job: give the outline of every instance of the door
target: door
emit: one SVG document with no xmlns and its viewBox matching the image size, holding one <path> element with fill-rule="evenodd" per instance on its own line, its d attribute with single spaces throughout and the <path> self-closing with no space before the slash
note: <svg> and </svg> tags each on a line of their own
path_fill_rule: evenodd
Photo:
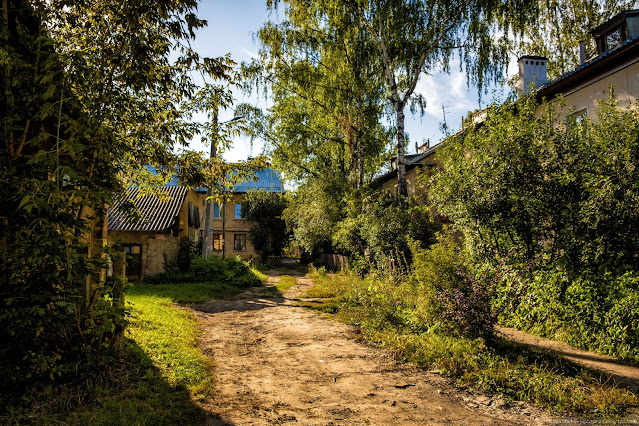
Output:
<svg viewBox="0 0 639 426">
<path fill-rule="evenodd" d="M 131 244 L 125 245 L 123 247 L 126 257 L 126 276 L 129 277 L 141 278 L 141 268 L 142 264 L 141 249 L 141 245 L 137 244 Z"/>
</svg>

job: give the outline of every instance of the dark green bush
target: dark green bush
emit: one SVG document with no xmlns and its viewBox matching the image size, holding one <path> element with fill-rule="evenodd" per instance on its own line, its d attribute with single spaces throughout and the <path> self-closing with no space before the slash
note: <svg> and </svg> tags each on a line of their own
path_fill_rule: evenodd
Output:
<svg viewBox="0 0 639 426">
<path fill-rule="evenodd" d="M 347 218 L 338 223 L 333 239 L 334 246 L 353 259 L 352 265 L 363 275 L 374 269 L 381 269 L 392 274 L 399 274 L 393 278 L 399 282 L 403 277 L 405 270 L 411 262 L 412 253 L 409 247 L 409 240 L 419 241 L 426 247 L 433 242 L 435 233 L 441 226 L 433 220 L 430 209 L 413 198 L 406 198 L 391 194 L 382 194 L 376 193 L 359 195 L 350 200 Z"/>
<path fill-rule="evenodd" d="M 419 294 L 417 308 L 428 325 L 439 325 L 444 333 L 469 337 L 488 336 L 492 333 L 495 320 L 491 308 L 495 284 L 484 277 L 476 277 L 469 266 L 467 253 L 449 235 L 439 234 L 437 243 L 432 245 L 429 249 L 423 249 L 416 243 L 412 244 L 413 262 L 413 270 L 411 279 L 406 285 L 411 286 L 413 291 Z"/>
<path fill-rule="evenodd" d="M 251 270 L 248 263 L 238 258 L 224 259 L 216 256 L 212 256 L 208 258 L 195 257 L 191 260 L 189 271 L 184 273 L 173 270 L 166 273 L 161 273 L 146 277 L 143 281 L 153 284 L 166 284 L 192 282 L 216 282 L 229 284 L 244 288 L 256 285 L 260 283 L 259 279 Z"/>
<path fill-rule="evenodd" d="M 632 360 L 639 361 L 639 273 L 634 271 L 616 276 L 602 271 L 586 271 L 576 276 L 570 276 L 566 271 L 537 271 L 530 281 L 520 303 L 508 310 L 501 319 L 504 324 L 528 330 L 541 335 L 566 341 L 572 345 Z"/>
</svg>

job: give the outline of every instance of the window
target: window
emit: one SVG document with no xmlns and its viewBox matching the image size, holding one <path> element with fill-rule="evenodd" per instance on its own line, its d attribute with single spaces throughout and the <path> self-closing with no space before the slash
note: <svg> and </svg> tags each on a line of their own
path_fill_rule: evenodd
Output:
<svg viewBox="0 0 639 426">
<path fill-rule="evenodd" d="M 567 116 L 567 125 L 569 129 L 573 129 L 578 127 L 582 125 L 587 117 L 587 108 L 582 108 L 572 113 Z"/>
<path fill-rule="evenodd" d="M 216 219 L 217 219 L 221 218 L 220 213 L 220 206 L 218 203 L 214 203 L 213 214 L 213 218 Z"/>
<path fill-rule="evenodd" d="M 607 49 L 605 50 L 610 50 L 614 49 L 619 46 L 623 42 L 622 38 L 621 29 L 619 28 L 612 32 L 606 36 L 606 45 Z"/>
<path fill-rule="evenodd" d="M 234 234 L 234 250 L 237 251 L 242 251 L 246 250 L 246 234 Z"/>
<path fill-rule="evenodd" d="M 216 251 L 221 251 L 222 249 L 223 242 L 222 235 L 221 233 L 214 233 L 213 235 L 212 233 L 213 243 L 213 249 Z"/>
<path fill-rule="evenodd" d="M 243 208 L 243 204 L 235 204 L 235 219 L 245 219 L 245 209 Z"/>
</svg>

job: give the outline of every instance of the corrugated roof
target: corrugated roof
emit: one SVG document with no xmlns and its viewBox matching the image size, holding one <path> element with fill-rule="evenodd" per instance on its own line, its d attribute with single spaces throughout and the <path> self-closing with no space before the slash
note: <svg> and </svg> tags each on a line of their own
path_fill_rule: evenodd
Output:
<svg viewBox="0 0 639 426">
<path fill-rule="evenodd" d="M 266 168 L 262 170 L 256 171 L 256 179 L 254 182 L 253 180 L 236 185 L 233 189 L 234 192 L 239 193 L 244 193 L 250 190 L 262 190 L 275 193 L 283 193 L 284 191 L 283 185 L 279 173 L 271 168 Z"/>
<path fill-rule="evenodd" d="M 119 199 L 109 211 L 108 229 L 112 231 L 148 231 L 165 232 L 174 224 L 175 218 L 178 214 L 188 191 L 187 187 L 179 186 L 163 186 L 159 190 L 166 194 L 167 198 L 148 195 L 140 196 L 141 193 L 139 188 L 128 188 L 126 196 Z M 118 208 L 126 201 L 132 201 L 140 211 L 142 217 L 140 221 L 134 222 L 123 212 Z"/>
</svg>

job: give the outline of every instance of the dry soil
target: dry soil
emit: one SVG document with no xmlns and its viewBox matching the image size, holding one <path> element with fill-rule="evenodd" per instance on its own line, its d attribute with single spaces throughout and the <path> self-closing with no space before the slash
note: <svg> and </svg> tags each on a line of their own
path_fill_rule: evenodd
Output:
<svg viewBox="0 0 639 426">
<path fill-rule="evenodd" d="M 437 373 L 424 371 L 411 365 L 397 362 L 388 352 L 368 345 L 360 339 L 355 327 L 330 320 L 321 314 L 297 305 L 312 282 L 300 273 L 269 271 L 268 287 L 277 284 L 280 274 L 296 275 L 297 285 L 282 294 L 265 291 L 265 287 L 252 289 L 231 299 L 207 302 L 193 307 L 203 329 L 200 343 L 206 354 L 211 357 L 216 367 L 216 399 L 203 405 L 210 414 L 209 424 L 265 425 L 270 424 L 351 425 L 437 425 L 441 424 L 468 425 L 547 424 L 553 421 L 549 415 L 523 403 L 505 403 L 501 398 L 475 394 L 456 388 L 450 381 Z"/>
</svg>

